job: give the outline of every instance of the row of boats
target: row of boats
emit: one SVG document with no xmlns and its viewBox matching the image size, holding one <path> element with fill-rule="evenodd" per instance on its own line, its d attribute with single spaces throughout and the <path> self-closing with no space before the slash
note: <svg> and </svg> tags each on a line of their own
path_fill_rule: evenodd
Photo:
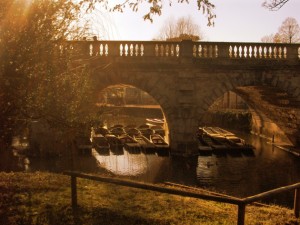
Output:
<svg viewBox="0 0 300 225">
<path fill-rule="evenodd" d="M 200 154 L 221 153 L 252 153 L 254 148 L 252 145 L 246 143 L 244 139 L 238 137 L 233 133 L 223 129 L 219 127 L 199 127 L 198 134 L 197 132 L 198 142 L 198 149 Z"/>
<path fill-rule="evenodd" d="M 130 125 L 125 127 L 122 125 L 116 125 L 110 128 L 102 127 L 92 128 L 91 136 L 90 140 L 85 140 L 85 144 L 82 140 L 77 142 L 78 149 L 82 152 L 89 152 L 93 148 L 102 153 L 110 151 L 122 151 L 123 147 L 132 152 L 137 152 L 142 149 L 146 152 L 153 152 L 156 150 L 164 150 L 169 154 L 169 144 L 165 141 L 164 137 L 164 129 L 158 125 L 144 124 L 137 127 L 133 125 Z"/>
</svg>

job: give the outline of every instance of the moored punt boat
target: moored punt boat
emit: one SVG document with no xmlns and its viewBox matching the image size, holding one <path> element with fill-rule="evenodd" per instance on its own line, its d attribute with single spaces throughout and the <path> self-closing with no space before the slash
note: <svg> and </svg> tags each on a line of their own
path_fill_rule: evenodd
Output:
<svg viewBox="0 0 300 225">
<path fill-rule="evenodd" d="M 151 153 L 151 150 L 154 150 L 156 147 L 149 139 L 142 135 L 137 135 L 139 136 L 134 136 L 134 139 L 139 143 L 143 150 L 146 150 L 147 153 Z M 154 154 L 154 151 L 153 152 Z"/>
<path fill-rule="evenodd" d="M 147 128 L 145 129 L 139 129 L 142 135 L 149 139 L 150 139 L 150 137 L 153 133 L 154 135 L 154 130 L 150 129 L 152 128 Z"/>
<path fill-rule="evenodd" d="M 110 145 L 109 144 L 107 140 L 104 136 L 100 134 L 101 135 L 94 135 L 92 138 L 92 143 L 93 147 L 97 150 L 100 155 L 102 154 L 106 155 L 109 154 Z"/>
<path fill-rule="evenodd" d="M 157 134 L 152 134 L 150 137 L 150 141 L 157 147 L 155 148 L 168 149 L 169 147 L 169 145 L 164 139 L 161 135 Z"/>
<path fill-rule="evenodd" d="M 112 153 L 116 155 L 120 155 L 123 154 L 123 146 L 124 146 L 120 139 L 114 135 L 112 134 L 108 134 L 105 136 L 110 146 L 110 149 Z"/>
<path fill-rule="evenodd" d="M 225 137 L 230 136 L 235 136 L 233 133 L 223 129 L 219 127 L 212 127 L 210 128 L 219 134 L 225 136 Z"/>
<path fill-rule="evenodd" d="M 207 134 L 203 134 L 201 138 L 202 138 L 203 142 L 207 145 L 209 145 L 212 149 L 213 153 L 222 154 L 226 153 L 226 151 L 228 148 L 228 146 L 227 146 L 223 143 L 221 141 L 223 137 L 215 135 L 216 136 L 211 136 Z"/>
<path fill-rule="evenodd" d="M 155 126 L 151 126 L 151 129 L 155 132 L 153 133 L 158 134 L 162 136 L 162 137 L 165 136 L 165 131 L 163 127 L 164 126 L 158 125 L 153 125 Z"/>
<path fill-rule="evenodd" d="M 114 135 L 118 137 L 123 135 L 126 134 L 126 133 L 123 127 L 116 127 L 111 129 L 110 128 L 109 132 Z"/>
<path fill-rule="evenodd" d="M 131 137 L 137 136 L 142 134 L 141 131 L 136 128 L 131 128 L 126 131 L 127 135 L 129 135 Z"/>
<path fill-rule="evenodd" d="M 143 149 L 147 149 L 150 148 L 154 149 L 156 147 L 155 144 L 152 143 L 149 139 L 142 135 L 136 135 L 138 136 L 134 136 L 133 139 L 137 141 Z"/>
<path fill-rule="evenodd" d="M 152 134 L 150 137 L 150 141 L 156 146 L 155 151 L 157 155 L 158 156 L 162 157 L 166 157 L 170 155 L 170 149 L 169 145 L 164 139 L 161 135 L 157 134 Z"/>
<path fill-rule="evenodd" d="M 201 137 L 202 135 L 202 139 L 210 145 L 215 150 L 220 148 L 218 145 L 217 149 L 215 145 L 212 144 L 218 143 L 223 145 L 225 147 L 222 147 L 228 151 L 226 152 L 233 153 L 243 153 L 251 151 L 253 151 L 254 147 L 244 142 L 246 141 L 236 136 L 231 132 L 230 132 L 218 127 L 202 127 L 204 128 L 199 128 L 198 136 Z M 205 135 L 209 137 L 212 141 L 206 140 L 208 139 Z"/>
<path fill-rule="evenodd" d="M 141 147 L 139 143 L 131 137 L 128 135 L 126 134 L 119 137 L 119 138 L 124 146 L 125 147 L 127 147 L 129 149 L 140 149 L 140 147 Z"/>
<path fill-rule="evenodd" d="M 147 123 L 149 123 L 151 125 L 163 125 L 164 124 L 164 120 L 162 119 L 158 119 L 156 118 L 152 119 L 148 118 L 146 119 Z"/>
<path fill-rule="evenodd" d="M 203 127 L 202 129 L 204 133 L 208 134 L 210 136 L 216 136 L 216 135 L 220 136 L 220 134 L 211 127 Z"/>
</svg>

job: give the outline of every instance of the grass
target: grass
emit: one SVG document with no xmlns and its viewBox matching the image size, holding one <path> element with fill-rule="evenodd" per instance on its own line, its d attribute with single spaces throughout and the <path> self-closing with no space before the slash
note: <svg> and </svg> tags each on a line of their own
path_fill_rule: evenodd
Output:
<svg viewBox="0 0 300 225">
<path fill-rule="evenodd" d="M 74 213 L 70 205 L 70 177 L 62 175 L 43 172 L 27 173 L 19 172 L 17 173 L 0 173 L 0 224 L 7 225 L 40 224 L 67 225 L 71 224 L 80 225 L 108 224 L 123 225 L 185 225 L 210 224 L 231 225 L 236 224 L 237 218 L 237 206 L 233 205 L 178 196 L 106 184 L 82 179 L 78 179 L 77 187 L 79 209 Z M 275 206 L 266 207 L 250 205 L 246 207 L 246 224 L 265 225 L 293 225 L 300 224 L 300 219 L 296 220 L 291 209 Z"/>
</svg>

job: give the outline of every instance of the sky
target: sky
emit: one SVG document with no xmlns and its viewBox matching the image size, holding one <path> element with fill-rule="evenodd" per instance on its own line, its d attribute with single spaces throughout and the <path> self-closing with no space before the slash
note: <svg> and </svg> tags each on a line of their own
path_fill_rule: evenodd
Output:
<svg viewBox="0 0 300 225">
<path fill-rule="evenodd" d="M 260 42 L 262 37 L 266 35 L 275 34 L 282 23 L 288 17 L 294 17 L 300 25 L 300 0 L 290 0 L 278 11 L 270 11 L 262 6 L 263 0 L 212 0 L 211 2 L 215 4 L 215 13 L 217 16 L 214 27 L 207 27 L 207 19 L 197 8 L 196 0 L 190 0 L 190 4 L 184 3 L 180 4 L 175 0 L 170 8 L 169 4 L 169 0 L 163 0 L 164 4 L 161 16 L 155 16 L 153 23 L 143 20 L 143 16 L 146 12 L 147 7 L 141 4 L 138 12 L 133 12 L 129 9 L 121 13 L 115 12 L 108 15 L 113 25 L 109 39 L 116 40 L 151 40 L 157 36 L 165 21 L 171 17 L 175 19 L 182 17 L 191 16 L 194 22 L 200 26 L 201 30 L 205 37 L 204 41 L 245 42 Z"/>
</svg>

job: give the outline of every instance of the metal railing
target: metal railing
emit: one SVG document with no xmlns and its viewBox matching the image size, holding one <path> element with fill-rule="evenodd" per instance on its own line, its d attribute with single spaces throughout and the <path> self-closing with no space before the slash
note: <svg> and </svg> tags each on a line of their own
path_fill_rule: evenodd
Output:
<svg viewBox="0 0 300 225">
<path fill-rule="evenodd" d="M 245 225 L 245 211 L 246 205 L 250 204 L 268 197 L 281 193 L 293 190 L 295 191 L 294 198 L 294 214 L 296 218 L 299 218 L 300 208 L 300 183 L 295 184 L 282 187 L 258 194 L 250 197 L 242 198 L 237 198 L 228 196 L 209 195 L 205 194 L 186 191 L 179 189 L 164 187 L 156 185 L 114 178 L 110 178 L 106 177 L 91 175 L 78 172 L 71 171 L 67 171 L 63 173 L 71 177 L 71 191 L 72 207 L 74 211 L 77 207 L 77 177 L 90 180 L 113 184 L 129 187 L 136 188 L 164 193 L 182 196 L 187 197 L 191 197 L 199 199 L 225 203 L 237 205 L 238 206 L 237 225 Z"/>
</svg>

